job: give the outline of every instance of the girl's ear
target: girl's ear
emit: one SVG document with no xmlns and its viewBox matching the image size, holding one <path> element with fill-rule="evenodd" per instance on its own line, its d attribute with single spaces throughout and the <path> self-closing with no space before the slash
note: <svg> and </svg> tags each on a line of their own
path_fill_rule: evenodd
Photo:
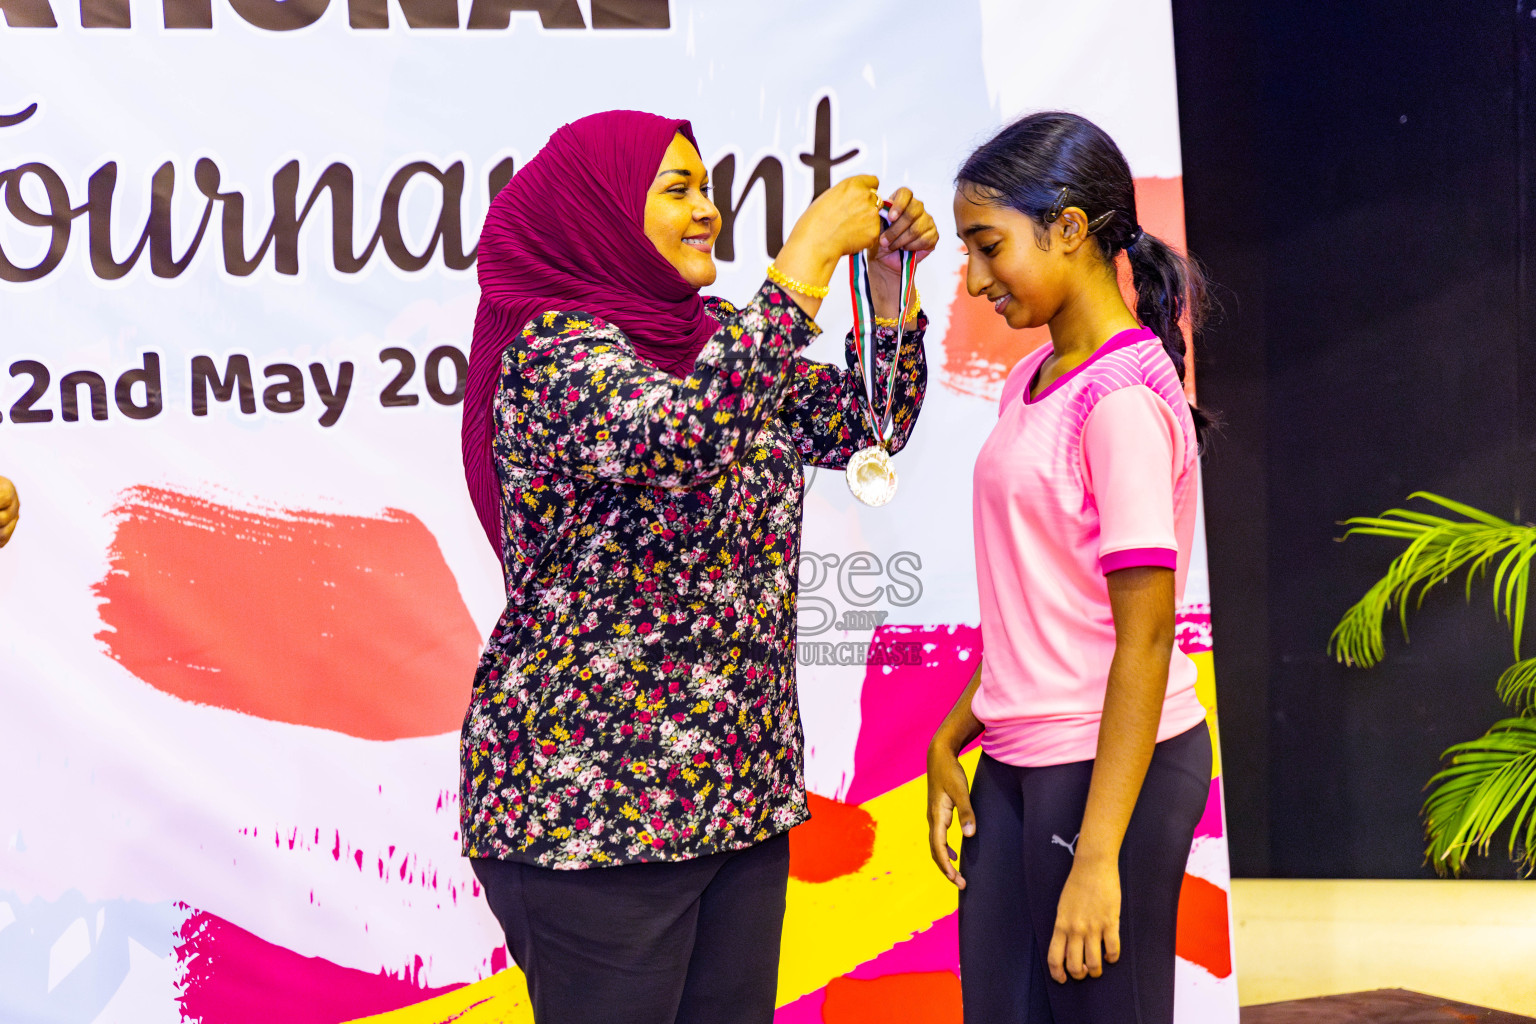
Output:
<svg viewBox="0 0 1536 1024">
<path fill-rule="evenodd" d="M 1081 208 L 1073 206 L 1065 208 L 1053 226 L 1058 233 L 1065 253 L 1072 254 L 1084 244 L 1089 237 L 1088 220 L 1085 213 Z"/>
</svg>

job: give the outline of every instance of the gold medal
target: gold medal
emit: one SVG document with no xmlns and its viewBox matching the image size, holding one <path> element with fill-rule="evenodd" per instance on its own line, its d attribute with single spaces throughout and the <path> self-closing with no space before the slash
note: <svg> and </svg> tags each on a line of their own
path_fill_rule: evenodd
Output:
<svg viewBox="0 0 1536 1024">
<path fill-rule="evenodd" d="M 888 503 L 895 495 L 897 484 L 897 476 L 891 456 L 883 447 L 871 446 L 859 450 L 847 463 L 845 474 L 849 489 L 859 501 L 872 507 L 879 507 Z"/>
</svg>

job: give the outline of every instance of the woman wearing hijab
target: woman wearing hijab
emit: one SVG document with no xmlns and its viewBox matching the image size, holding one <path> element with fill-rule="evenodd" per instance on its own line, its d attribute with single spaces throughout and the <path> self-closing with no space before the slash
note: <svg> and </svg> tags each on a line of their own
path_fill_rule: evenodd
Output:
<svg viewBox="0 0 1536 1024">
<path fill-rule="evenodd" d="M 768 271 L 770 278 L 743 309 L 698 293 L 716 278 L 710 250 L 721 225 L 689 122 L 617 110 L 564 125 L 493 201 L 479 246 L 481 283 L 462 433 L 466 474 L 480 520 L 502 559 L 508 600 L 480 662 L 461 739 L 462 843 L 526 979 L 540 1024 L 771 1021 L 788 872 L 788 829 L 808 818 L 793 652 L 804 462 L 836 469 L 875 440 L 851 336 L 847 372 L 797 356 L 819 331 L 812 319 L 840 257 L 869 249 L 876 309 L 876 409 L 885 410 L 884 382 L 896 358 L 892 452 L 908 440 L 927 384 L 921 312 L 897 308 L 899 249 L 924 256 L 938 241 L 933 220 L 905 188 L 891 196 L 891 225 L 882 235 L 876 178 L 855 176 L 820 195 L 801 218 Z M 907 328 L 897 356 L 898 316 Z"/>
</svg>

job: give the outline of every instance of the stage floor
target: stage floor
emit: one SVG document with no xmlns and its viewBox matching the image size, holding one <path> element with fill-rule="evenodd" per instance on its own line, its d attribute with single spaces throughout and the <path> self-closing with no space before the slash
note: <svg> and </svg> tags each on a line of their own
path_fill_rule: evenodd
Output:
<svg viewBox="0 0 1536 1024">
<path fill-rule="evenodd" d="M 1232 895 L 1239 1002 L 1246 1007 L 1272 1007 L 1316 997 L 1398 990 L 1425 993 L 1439 1005 L 1465 1004 L 1522 1016 L 1458 1018 L 1465 1020 L 1528 1020 L 1536 1018 L 1536 881 L 1233 879 Z M 1285 1017 L 1255 1016 L 1253 1021 L 1370 1021 L 1395 1019 L 1389 1016 Z M 1430 1016 L 1412 1020 L 1459 1019 Z"/>
<path fill-rule="evenodd" d="M 1321 997 L 1249 1006 L 1241 1008 L 1241 1024 L 1536 1024 L 1536 1018 L 1446 1000 L 1400 989 L 1385 989 L 1375 991 Z"/>
</svg>

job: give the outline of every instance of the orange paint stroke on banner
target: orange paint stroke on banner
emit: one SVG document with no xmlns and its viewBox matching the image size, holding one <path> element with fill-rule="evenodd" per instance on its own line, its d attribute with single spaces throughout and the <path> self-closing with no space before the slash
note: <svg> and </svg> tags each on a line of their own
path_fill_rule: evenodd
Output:
<svg viewBox="0 0 1536 1024">
<path fill-rule="evenodd" d="M 126 490 L 113 510 L 118 520 L 106 575 L 95 587 L 104 629 L 96 635 L 111 655 L 142 681 L 182 700 L 224 708 L 271 720 L 324 728 L 375 741 L 455 732 L 461 726 L 481 639 L 433 535 L 417 517 L 394 509 L 372 517 L 289 510 L 243 510 L 177 491 L 142 486 Z"/>
<path fill-rule="evenodd" d="M 888 1024 L 895 1021 L 920 1021 L 926 1024 L 962 1024 L 961 990 L 959 977 L 951 971 L 927 972 L 894 974 L 867 980 L 844 977 L 832 980 L 826 988 L 826 999 L 822 1009 L 822 1019 L 829 1024 Z"/>
<path fill-rule="evenodd" d="M 812 819 L 790 830 L 790 873 L 792 878 L 811 883 L 824 882 L 857 872 L 867 864 L 873 854 L 876 828 L 873 817 L 862 807 L 807 793 Z"/>
<path fill-rule="evenodd" d="M 1186 873 L 1183 882 L 1178 911 L 1177 940 L 1177 955 L 1204 968 L 1217 978 L 1227 978 L 1232 972 L 1230 938 L 1228 932 L 1228 900 L 1226 891 L 1205 879 Z"/>
</svg>

